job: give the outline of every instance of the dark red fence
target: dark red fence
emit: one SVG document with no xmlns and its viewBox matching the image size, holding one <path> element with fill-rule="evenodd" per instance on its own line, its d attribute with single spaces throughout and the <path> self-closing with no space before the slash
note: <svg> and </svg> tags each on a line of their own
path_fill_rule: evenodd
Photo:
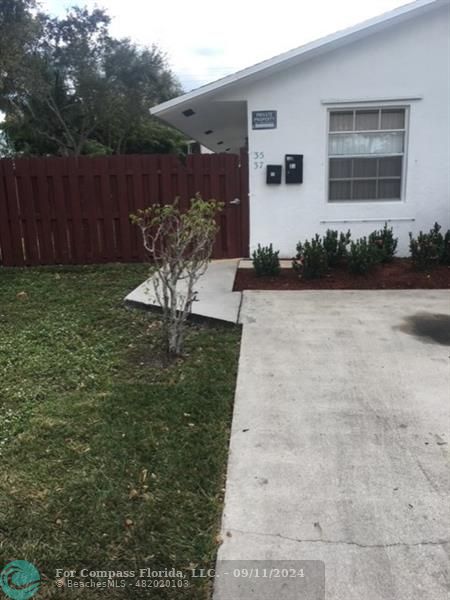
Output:
<svg viewBox="0 0 450 600">
<path fill-rule="evenodd" d="M 7 266 L 102 263 L 142 261 L 145 257 L 138 228 L 130 223 L 129 214 L 155 203 L 169 203 L 179 195 L 181 208 L 188 208 L 190 198 L 199 191 L 205 199 L 214 198 L 225 203 L 224 211 L 220 216 L 220 230 L 215 247 L 214 258 L 229 258 L 248 255 L 248 172 L 246 155 L 211 154 L 188 156 L 185 165 L 177 157 L 170 155 L 152 155 L 100 157 L 9 159 L 0 160 L 0 265 Z"/>
</svg>

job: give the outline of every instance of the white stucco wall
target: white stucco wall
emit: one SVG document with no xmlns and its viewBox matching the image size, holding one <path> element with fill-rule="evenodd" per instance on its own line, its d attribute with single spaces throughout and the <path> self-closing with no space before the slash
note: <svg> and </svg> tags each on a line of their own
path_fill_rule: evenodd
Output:
<svg viewBox="0 0 450 600">
<path fill-rule="evenodd" d="M 248 106 L 250 169 L 250 250 L 261 244 L 273 243 L 285 258 L 294 255 L 297 241 L 331 228 L 342 230 L 351 229 L 354 237 L 365 235 L 389 220 L 400 239 L 399 255 L 408 255 L 408 232 L 429 229 L 436 220 L 446 229 L 450 226 L 450 39 L 449 9 L 445 8 L 410 21 L 284 71 L 239 90 L 234 98 L 247 100 Z M 358 101 L 372 99 L 374 106 L 407 106 L 408 126 L 404 196 L 401 201 L 329 203 L 327 199 L 327 111 L 335 106 L 322 103 L 329 100 L 356 100 L 340 106 L 371 106 Z M 304 155 L 304 184 L 285 185 L 284 180 L 284 156 L 290 153 Z M 255 110 L 277 110 L 278 129 L 252 131 L 250 114 Z M 280 186 L 266 184 L 266 164 L 283 164 L 283 182 Z M 255 153 L 264 153 L 263 168 L 254 164 Z M 382 103 L 379 99 L 399 99 Z M 364 222 L 367 218 L 378 221 Z"/>
</svg>

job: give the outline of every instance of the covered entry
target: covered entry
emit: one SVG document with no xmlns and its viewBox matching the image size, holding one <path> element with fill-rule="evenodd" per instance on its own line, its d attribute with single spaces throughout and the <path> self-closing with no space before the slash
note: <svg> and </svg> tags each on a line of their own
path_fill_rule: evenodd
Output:
<svg viewBox="0 0 450 600">
<path fill-rule="evenodd" d="M 247 257 L 249 253 L 249 214 L 247 132 L 247 101 L 223 101 L 213 92 L 199 96 L 198 91 L 189 93 L 160 105 L 152 109 L 151 113 L 175 127 L 191 138 L 197 140 L 200 144 L 210 150 L 213 154 L 203 154 L 191 156 L 193 172 L 199 172 L 204 168 L 208 171 L 206 178 L 210 177 L 215 186 L 210 193 L 203 189 L 207 186 L 205 179 L 199 182 L 196 189 L 201 190 L 205 196 L 213 197 L 224 202 L 225 206 L 220 218 L 221 222 L 221 230 L 215 247 L 214 258 L 224 258 Z"/>
</svg>

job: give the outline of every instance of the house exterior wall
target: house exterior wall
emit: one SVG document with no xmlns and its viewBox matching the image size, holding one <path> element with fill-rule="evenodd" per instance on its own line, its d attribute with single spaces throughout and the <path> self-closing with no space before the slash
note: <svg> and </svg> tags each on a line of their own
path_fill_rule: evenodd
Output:
<svg viewBox="0 0 450 600">
<path fill-rule="evenodd" d="M 298 241 L 325 232 L 327 228 L 342 230 L 350 228 L 354 237 L 366 235 L 389 220 L 399 238 L 399 255 L 408 255 L 408 233 L 430 228 L 436 220 L 446 229 L 450 226 L 450 40 L 449 11 L 446 7 L 372 35 L 349 45 L 273 75 L 240 89 L 235 99 L 246 99 L 248 104 L 250 184 L 250 251 L 260 244 L 273 243 L 283 257 L 293 256 Z M 333 108 L 403 106 L 407 108 L 407 133 L 403 196 L 401 201 L 377 201 L 328 203 L 328 111 Z M 284 180 L 284 156 L 290 153 L 304 155 L 304 178 L 302 184 L 285 185 Z M 251 130 L 252 110 L 277 110 L 277 128 L 272 130 Z M 283 183 L 279 185 L 266 185 L 266 164 L 283 164 Z M 340 104 L 327 103 L 332 99 Z"/>
</svg>

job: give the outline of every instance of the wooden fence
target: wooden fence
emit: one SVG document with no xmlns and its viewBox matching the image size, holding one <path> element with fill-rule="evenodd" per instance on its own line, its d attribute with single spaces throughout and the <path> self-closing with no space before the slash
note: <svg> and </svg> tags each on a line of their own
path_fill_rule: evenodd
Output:
<svg viewBox="0 0 450 600">
<path fill-rule="evenodd" d="M 206 198 L 214 198 L 227 204 L 220 218 L 220 231 L 215 245 L 214 258 L 228 258 L 248 255 L 248 184 L 247 155 L 189 155 L 184 165 L 177 157 L 170 155 L 132 155 L 94 158 L 90 157 L 58 158 L 6 159 L 0 160 L 0 265 L 7 266 L 102 263 L 142 261 L 145 257 L 138 228 L 130 223 L 129 214 L 155 203 L 168 203 L 179 195 L 181 208 L 188 208 L 189 199 L 198 191 Z M 236 198 L 240 198 L 240 204 L 233 202 Z"/>
</svg>

